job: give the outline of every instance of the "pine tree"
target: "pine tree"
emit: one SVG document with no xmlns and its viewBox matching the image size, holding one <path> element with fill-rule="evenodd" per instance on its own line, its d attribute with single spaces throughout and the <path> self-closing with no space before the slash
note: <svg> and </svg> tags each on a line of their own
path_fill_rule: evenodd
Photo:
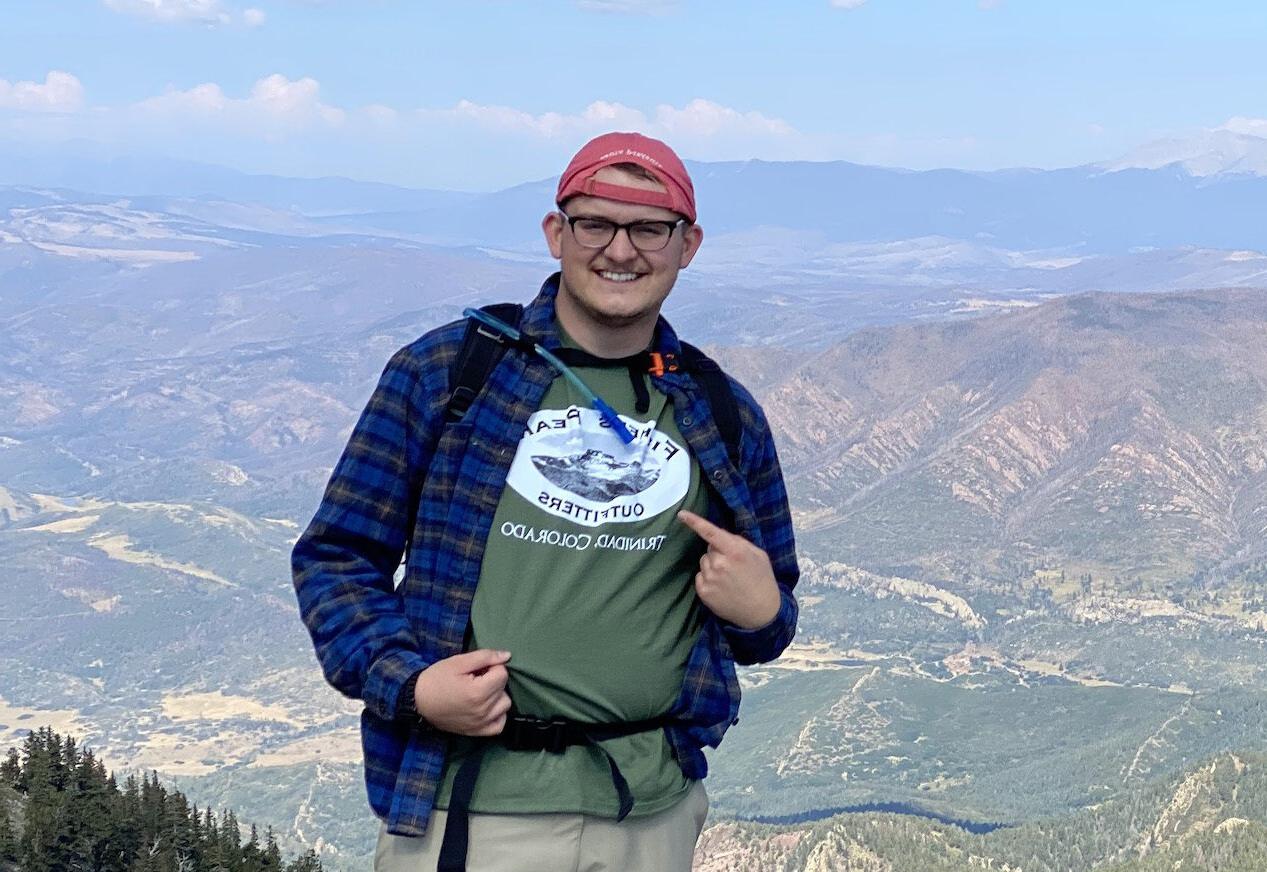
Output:
<svg viewBox="0 0 1267 872">
<path fill-rule="evenodd" d="M 224 856 L 223 847 L 220 837 L 220 830 L 210 804 L 205 811 L 202 830 L 204 835 L 203 862 L 203 869 L 207 872 L 227 872 L 228 866 Z"/>
<path fill-rule="evenodd" d="M 264 872 L 264 857 L 259 842 L 257 825 L 251 824 L 249 840 L 242 848 L 241 854 L 242 858 L 242 872 Z"/>
<path fill-rule="evenodd" d="M 25 736 L 23 748 L 23 771 L 19 780 L 20 790 L 26 794 L 25 822 L 19 845 L 19 858 L 23 872 L 53 872 L 56 841 L 61 823 L 61 802 L 55 786 L 56 775 L 54 762 L 52 749 L 56 747 L 60 759 L 60 737 L 55 737 L 50 728 L 42 728 Z"/>
<path fill-rule="evenodd" d="M 196 844 L 193 829 L 190 823 L 190 808 L 185 796 L 178 791 L 164 794 L 161 835 L 163 839 L 165 854 L 171 858 L 170 865 L 177 868 L 194 855 Z"/>
<path fill-rule="evenodd" d="M 112 816 L 113 824 L 113 845 L 117 859 L 111 862 L 117 863 L 119 871 L 129 869 L 133 860 L 139 856 L 142 842 L 140 789 L 134 775 L 128 775 L 124 783 L 123 791 L 114 804 Z"/>
<path fill-rule="evenodd" d="M 241 837 L 241 830 L 235 814 L 232 809 L 226 809 L 222 814 L 220 831 L 221 854 L 225 867 L 231 872 L 241 872 L 242 868 Z"/>
<path fill-rule="evenodd" d="M 0 863 L 16 863 L 19 858 L 18 849 L 18 841 L 10 817 L 7 801 L 2 790 L 0 790 Z"/>
<path fill-rule="evenodd" d="M 140 818 L 141 828 L 146 840 L 150 841 L 161 833 L 163 821 L 163 806 L 165 798 L 165 791 L 159 782 L 156 771 L 143 776 L 140 797 Z"/>
<path fill-rule="evenodd" d="M 6 759 L 0 766 L 0 786 L 17 787 L 21 773 L 21 761 L 16 748 L 10 747 Z"/>
<path fill-rule="evenodd" d="M 306 853 L 285 867 L 285 872 L 323 872 L 322 866 L 314 850 L 310 848 Z"/>
<path fill-rule="evenodd" d="M 204 868 L 205 848 L 205 834 L 203 830 L 202 817 L 197 804 L 190 806 L 188 826 L 192 844 L 190 868 L 194 872 Z"/>
<path fill-rule="evenodd" d="M 282 856 L 271 825 L 267 828 L 266 835 L 266 843 L 264 853 L 265 862 L 264 869 L 268 872 L 281 872 L 283 865 Z"/>
<path fill-rule="evenodd" d="M 64 765 L 75 759 L 75 766 L 66 772 L 63 802 L 65 812 L 57 839 L 56 865 L 70 869 L 81 868 L 100 870 L 110 868 L 109 860 L 113 852 L 112 840 L 114 821 L 111 807 L 114 797 L 104 767 L 89 749 L 78 751 L 69 739 L 63 746 L 62 758 Z"/>
<path fill-rule="evenodd" d="M 57 752 L 58 763 L 57 768 L 57 785 L 59 790 L 65 790 L 71 786 L 79 760 L 78 746 L 74 738 L 68 735 L 59 745 Z"/>
</svg>

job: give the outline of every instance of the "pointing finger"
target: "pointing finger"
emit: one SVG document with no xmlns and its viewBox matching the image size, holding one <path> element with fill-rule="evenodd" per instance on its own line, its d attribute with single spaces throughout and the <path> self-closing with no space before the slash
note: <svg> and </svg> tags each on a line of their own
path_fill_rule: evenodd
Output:
<svg viewBox="0 0 1267 872">
<path fill-rule="evenodd" d="M 680 510 L 677 515 L 678 519 L 698 535 L 711 546 L 722 547 L 726 544 L 731 534 L 704 518 L 692 512 L 685 510 Z"/>
</svg>

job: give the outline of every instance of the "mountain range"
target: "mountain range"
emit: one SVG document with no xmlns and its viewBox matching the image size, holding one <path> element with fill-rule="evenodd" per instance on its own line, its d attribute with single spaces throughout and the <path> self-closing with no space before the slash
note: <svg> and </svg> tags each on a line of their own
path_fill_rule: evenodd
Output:
<svg viewBox="0 0 1267 872">
<path fill-rule="evenodd" d="M 1263 250 L 1267 223 L 1267 139 L 1221 129 L 1183 140 L 1152 143 L 1115 161 L 1051 170 L 1020 168 L 991 171 L 934 170 L 916 171 L 844 162 L 688 162 L 701 208 L 701 224 L 712 234 L 727 235 L 755 228 L 789 230 L 828 242 L 881 242 L 928 237 L 972 240 L 1010 250 L 1070 249 L 1082 254 L 1120 254 L 1135 248 L 1195 247 Z M 250 205 L 273 212 L 291 213 L 327 230 L 407 236 L 433 243 L 540 250 L 539 219 L 552 202 L 554 179 L 540 180 L 489 193 L 422 190 L 338 178 L 298 179 L 244 173 L 209 165 L 158 159 L 98 159 L 84 153 L 36 154 L 0 144 L 0 185 L 124 196 L 161 208 L 164 201 Z M 249 213 L 238 206 L 233 209 L 241 219 Z"/>
<path fill-rule="evenodd" d="M 1057 173 L 924 174 L 837 165 L 751 164 L 698 165 L 701 194 L 735 219 L 709 226 L 706 248 L 669 300 L 668 317 L 752 389 L 769 413 L 788 478 L 804 571 L 799 639 L 780 662 L 743 671 L 744 717 L 713 757 L 709 785 L 717 821 L 711 859 L 758 839 L 833 858 L 857 818 L 827 822 L 837 809 L 888 803 L 951 820 L 1008 825 L 1001 834 L 1075 817 L 1099 833 L 1095 809 L 1142 808 L 1210 761 L 1244 761 L 1267 742 L 1267 561 L 1262 544 L 1267 518 L 1267 307 L 1259 222 L 1203 222 L 1196 199 L 1264 204 L 1255 176 L 1196 177 L 1179 170 L 1080 169 L 1066 191 Z M 118 768 L 157 769 L 196 801 L 234 805 L 243 817 L 278 824 L 287 850 L 315 845 L 329 868 L 361 868 L 371 850 L 355 727 L 358 707 L 323 685 L 290 593 L 287 554 L 384 363 L 394 350 L 476 302 L 527 299 L 554 264 L 526 240 L 551 198 L 547 183 L 449 200 L 319 180 L 259 187 L 247 176 L 190 176 L 144 187 L 145 167 L 134 167 L 136 190 L 88 194 L 30 184 L 0 189 L 0 580 L 0 746 L 36 723 L 76 732 Z M 887 844 L 942 845 L 1015 865 L 1016 854 L 964 846 L 959 835 L 904 814 L 895 824 L 859 823 Z M 1142 830 L 1116 826 L 1092 864 L 1163 862 L 1175 845 L 1137 856 L 1121 852 Z M 1065 217 L 1034 223 L 1038 205 L 1015 205 L 1046 184 L 1073 199 Z M 1258 833 L 1223 816 L 1189 842 L 1204 849 Z M 917 214 L 949 188 L 976 204 L 956 219 Z M 1123 249 L 1123 235 L 1179 239 L 1174 248 Z M 825 822 L 782 830 L 744 820 L 791 816 Z M 868 868 L 904 870 L 870 840 Z M 834 225 L 824 215 L 847 191 L 857 195 Z M 1050 232 L 1056 248 L 1010 248 Z M 870 236 L 856 217 L 866 209 L 882 213 Z"/>
<path fill-rule="evenodd" d="M 1160 582 L 1185 581 L 1199 572 L 1210 590 L 1251 569 L 1267 557 L 1267 345 L 1267 296 L 1257 290 L 1125 296 L 1094 294 L 1068 297 L 993 318 L 860 331 L 821 353 L 788 353 L 774 370 L 737 358 L 731 366 L 759 383 L 765 405 L 782 426 L 777 434 L 792 488 L 803 511 L 797 526 L 811 552 L 871 568 L 906 569 L 913 565 L 952 577 L 965 569 L 1076 559 L 1086 571 Z"/>
<path fill-rule="evenodd" d="M 780 439 L 803 551 L 802 620 L 797 646 L 779 663 L 745 672 L 745 717 L 715 756 L 710 788 L 718 815 L 812 814 L 849 804 L 904 802 L 957 819 L 1014 823 L 1094 804 L 1176 772 L 1204 756 L 1266 742 L 1263 580 L 1252 524 L 1263 510 L 1254 472 L 1265 420 L 1251 398 L 1264 376 L 1256 340 L 1265 321 L 1261 291 L 1212 291 L 1194 294 L 1073 296 L 1007 314 L 864 330 L 822 350 L 713 348 L 765 404 Z M 147 305 L 105 333 L 28 336 L 32 317 L 9 321 L 5 417 L 0 463 L 0 546 L 12 619 L 4 623 L 0 722 L 12 731 L 38 716 L 84 733 L 117 765 L 160 769 L 192 794 L 274 820 L 282 810 L 294 848 L 321 831 L 328 861 L 355 864 L 365 849 L 353 706 L 322 687 L 293 607 L 285 559 L 383 359 L 425 325 L 455 315 L 453 303 L 438 303 L 426 313 L 331 337 L 244 342 L 182 354 L 178 346 L 147 358 L 140 343 L 173 309 Z"/>
</svg>

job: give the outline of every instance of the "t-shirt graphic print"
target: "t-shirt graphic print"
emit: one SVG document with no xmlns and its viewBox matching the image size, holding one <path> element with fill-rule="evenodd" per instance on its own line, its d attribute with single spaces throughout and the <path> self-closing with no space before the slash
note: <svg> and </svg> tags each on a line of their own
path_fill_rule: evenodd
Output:
<svg viewBox="0 0 1267 872">
<path fill-rule="evenodd" d="M 507 479 L 507 486 L 548 513 L 588 527 L 611 523 L 636 522 L 678 506 L 690 487 L 690 457 L 684 446 L 657 428 L 655 421 L 640 422 L 621 416 L 636 436 L 631 444 L 624 443 L 596 410 L 573 405 L 565 409 L 544 409 L 531 416 Z"/>
</svg>

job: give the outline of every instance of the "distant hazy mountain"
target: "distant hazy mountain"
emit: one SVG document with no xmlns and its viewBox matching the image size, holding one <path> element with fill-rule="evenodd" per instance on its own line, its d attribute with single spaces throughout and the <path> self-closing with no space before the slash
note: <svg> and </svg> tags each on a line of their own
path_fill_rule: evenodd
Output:
<svg viewBox="0 0 1267 872">
<path fill-rule="evenodd" d="M 333 212 L 356 212 L 450 208 L 470 200 L 474 195 L 459 192 L 424 190 L 336 177 L 299 178 L 247 173 L 215 165 L 154 157 L 128 157 L 100 158 L 80 149 L 35 153 L 0 143 L 0 185 L 69 189 L 100 194 L 197 198 L 269 205 L 316 215 Z"/>
<path fill-rule="evenodd" d="M 526 186 L 489 198 L 510 197 L 525 236 L 517 243 L 452 244 L 461 209 L 452 209 L 438 233 L 408 231 L 407 225 L 373 228 L 383 213 L 312 216 L 296 209 L 195 197 L 121 196 L 27 187 L 0 188 L 0 301 L 15 315 L 36 307 L 41 316 L 20 321 L 28 341 L 44 335 L 43 352 L 69 347 L 62 340 L 94 331 L 115 341 L 90 349 L 96 355 L 187 353 L 253 340 L 277 340 L 367 327 L 380 318 L 395 319 L 440 301 L 526 299 L 554 267 L 536 226 L 547 191 Z M 1038 304 L 1052 296 L 1091 290 L 1137 291 L 1258 285 L 1267 278 L 1267 255 L 1254 250 L 1182 246 L 1096 253 L 1090 244 L 1018 250 L 991 239 L 929 236 L 873 241 L 840 241 L 825 230 L 757 225 L 707 230 L 706 243 L 668 305 L 673 322 L 699 341 L 763 345 L 820 345 L 865 326 L 944 316 L 962 317 Z M 511 219 L 490 214 L 475 222 L 484 233 Z"/>
<path fill-rule="evenodd" d="M 1100 164 L 1105 170 L 1116 171 L 1130 168 L 1151 170 L 1177 166 L 1193 177 L 1207 177 L 1225 174 L 1243 174 L 1267 176 L 1267 138 L 1239 133 L 1223 129 L 1208 130 L 1188 138 L 1160 140 L 1143 145 L 1117 160 Z"/>
<path fill-rule="evenodd" d="M 924 237 L 946 237 L 1017 250 L 1065 248 L 1081 253 L 1121 253 L 1133 248 L 1186 246 L 1267 250 L 1267 177 L 1248 174 L 1261 171 L 1264 140 L 1216 131 L 1208 142 L 1146 147 L 1141 156 L 1107 165 L 1052 170 L 1014 169 L 991 172 L 950 170 L 910 171 L 837 162 L 690 162 L 701 208 L 701 224 L 712 234 L 767 228 L 818 234 L 829 242 L 879 242 Z M 554 179 L 541 180 L 486 194 L 417 190 L 337 178 L 297 179 L 246 174 L 218 167 L 175 161 L 7 153 L 0 147 L 0 184 L 41 188 L 66 188 L 103 194 L 236 202 L 292 212 L 306 221 L 325 221 L 336 231 L 412 236 L 419 240 L 450 245 L 486 245 L 517 248 L 539 247 L 539 220 L 553 204 Z M 1178 165 L 1201 169 L 1196 175 Z"/>
<path fill-rule="evenodd" d="M 1009 249 L 1072 248 L 1085 253 L 1119 253 L 1132 248 L 1192 245 L 1219 248 L 1267 249 L 1267 177 L 1229 177 L 1214 184 L 1171 169 L 1107 172 L 1095 166 L 1047 171 L 1022 169 L 987 172 L 940 170 L 916 172 L 836 162 L 753 162 L 689 163 L 700 204 L 700 222 L 708 233 L 728 233 L 756 228 L 774 228 L 817 234 L 830 241 L 871 242 L 935 236 L 976 241 Z M 553 179 L 474 198 L 446 212 L 428 210 L 357 216 L 360 227 L 418 233 L 440 241 L 484 242 L 516 248 L 537 243 L 536 223 L 552 205 Z"/>
</svg>

